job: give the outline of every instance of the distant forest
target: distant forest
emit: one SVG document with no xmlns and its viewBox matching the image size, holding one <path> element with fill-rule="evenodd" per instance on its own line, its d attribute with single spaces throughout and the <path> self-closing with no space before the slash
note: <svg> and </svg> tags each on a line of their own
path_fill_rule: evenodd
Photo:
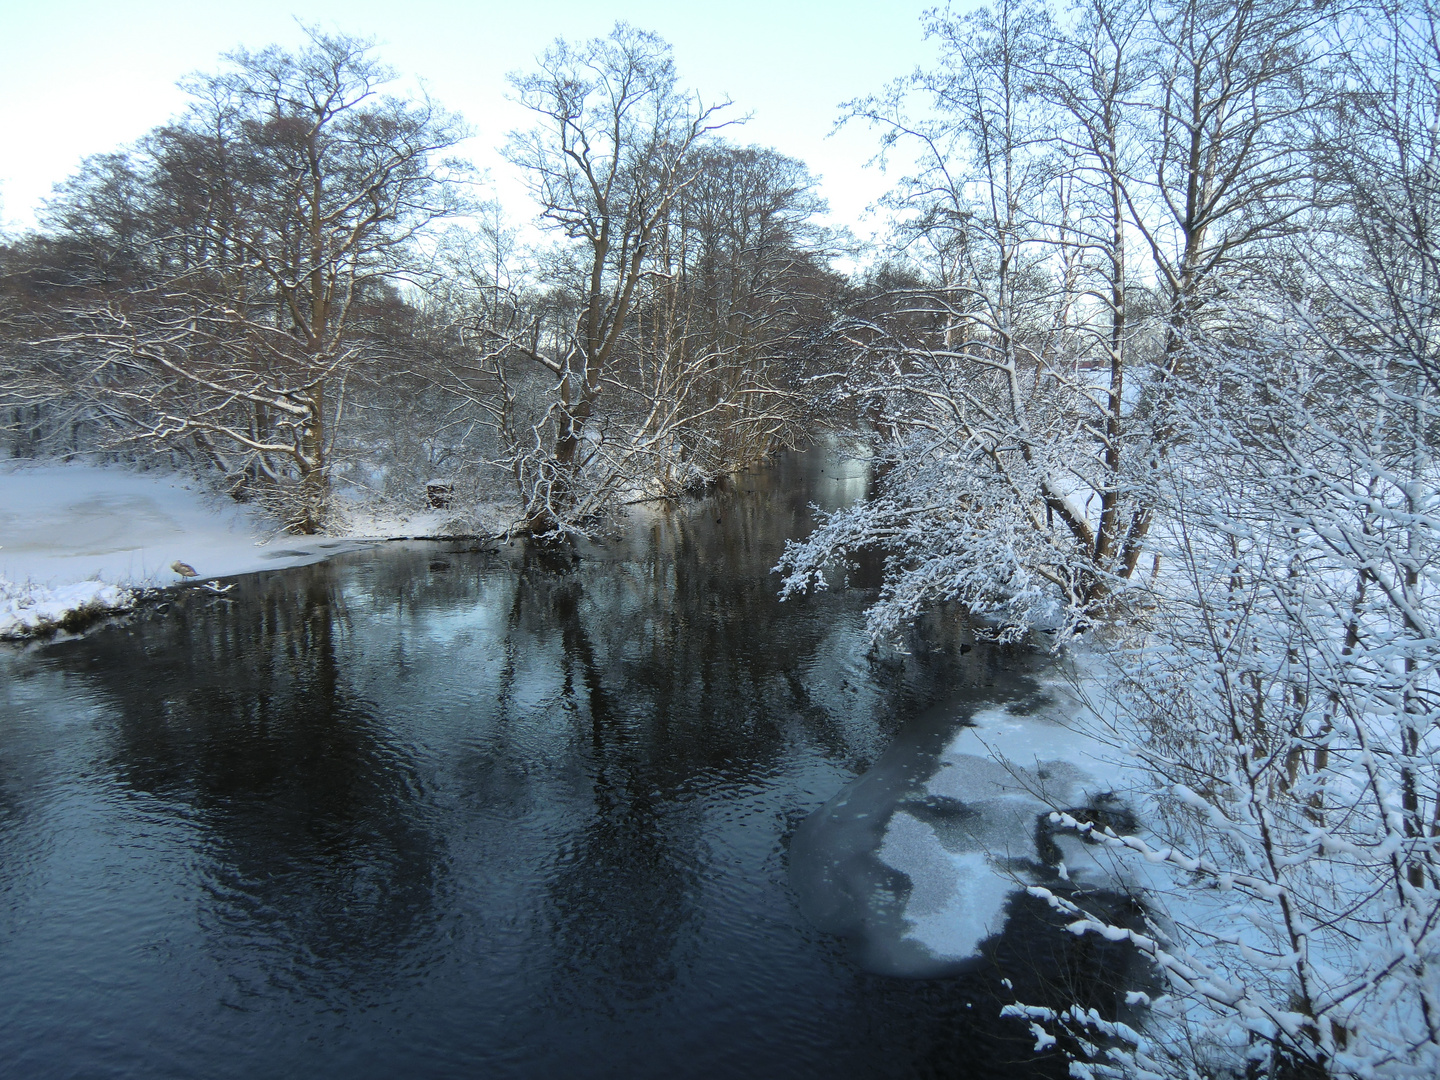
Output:
<svg viewBox="0 0 1440 1080">
<path fill-rule="evenodd" d="M 845 310 L 851 285 L 831 269 L 831 238 L 814 221 L 821 207 L 805 165 L 776 151 L 733 143 L 727 108 L 678 87 L 670 48 L 654 35 L 620 24 L 607 38 L 576 44 L 558 41 L 533 72 L 511 77 L 514 95 L 535 115 L 534 128 L 513 134 L 505 155 L 528 179 L 551 242 L 523 251 L 496 206 L 476 199 L 471 167 L 451 153 L 468 134 L 464 121 L 435 102 L 386 96 L 394 76 L 365 39 L 311 30 L 305 49 L 230 53 L 221 72 L 188 80 L 189 111 L 128 147 L 89 158 L 44 207 L 41 230 L 4 247 L 5 439 L 11 456 L 94 453 L 135 460 L 157 454 L 209 476 L 239 500 L 260 502 L 298 533 L 334 525 L 337 487 L 402 502 L 423 497 L 427 478 L 445 477 L 457 506 L 488 497 L 511 503 L 518 529 L 546 534 L 599 527 L 624 497 L 675 494 L 800 440 L 813 426 L 801 346 Z"/>
</svg>

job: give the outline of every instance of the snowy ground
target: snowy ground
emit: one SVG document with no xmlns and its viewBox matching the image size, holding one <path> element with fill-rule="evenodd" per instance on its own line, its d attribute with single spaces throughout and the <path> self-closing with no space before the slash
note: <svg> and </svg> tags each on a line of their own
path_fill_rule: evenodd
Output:
<svg viewBox="0 0 1440 1080">
<path fill-rule="evenodd" d="M 176 474 L 70 464 L 0 469 L 0 637 L 22 637 L 61 623 L 71 612 L 129 607 L 140 590 L 173 585 L 185 579 L 171 564 L 187 563 L 201 581 L 313 562 L 391 537 L 432 535 L 443 530 L 448 513 L 437 511 L 404 517 L 353 510 L 343 536 L 299 537 L 279 533 L 270 522 Z"/>
</svg>

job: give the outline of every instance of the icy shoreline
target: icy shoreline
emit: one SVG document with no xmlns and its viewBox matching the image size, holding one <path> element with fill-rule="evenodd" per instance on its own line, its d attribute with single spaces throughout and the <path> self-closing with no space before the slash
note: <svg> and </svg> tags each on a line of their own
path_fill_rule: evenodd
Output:
<svg viewBox="0 0 1440 1080">
<path fill-rule="evenodd" d="M 252 510 L 220 498 L 180 474 L 78 464 L 0 467 L 0 639 L 16 640 L 77 627 L 96 618 L 130 609 L 148 592 L 173 586 L 192 578 L 201 582 L 312 563 L 395 538 L 418 539 L 442 534 L 451 515 L 440 510 L 404 515 L 378 513 L 360 506 L 352 509 L 348 528 L 336 535 L 301 537 L 285 534 Z M 193 570 L 194 575 L 178 572 L 177 565 Z"/>
<path fill-rule="evenodd" d="M 1061 888 L 1124 889 L 1129 880 L 1085 842 L 1041 824 L 1055 809 L 1093 807 L 1114 813 L 1127 812 L 1123 801 L 1141 787 L 1136 760 L 1097 736 L 1098 724 L 1079 687 L 1094 686 L 1102 674 L 1087 645 L 1074 645 L 1067 658 L 1037 676 L 1039 693 L 1006 704 L 962 703 L 940 707 L 914 719 L 865 773 L 844 787 L 800 826 L 790 849 L 791 880 L 804 911 L 818 927 L 851 939 L 863 966 L 877 974 L 928 978 L 958 971 L 980 959 L 987 943 L 1005 931 L 1014 898 L 1040 882 Z M 908 884 L 897 891 L 897 874 Z"/>
<path fill-rule="evenodd" d="M 902 805 L 892 814 L 877 856 L 882 863 L 909 876 L 913 887 L 903 910 L 906 935 L 943 963 L 976 957 L 983 942 L 1004 930 L 1010 898 L 1025 889 L 1044 860 L 1037 846 L 1036 821 L 1058 806 L 1079 806 L 1114 794 L 1116 780 L 1129 764 L 1084 731 L 1084 705 L 1070 693 L 1063 675 L 1045 680 L 1051 701 L 1030 713 L 998 707 L 975 712 L 946 745 L 923 789 L 926 797 L 967 811 L 959 820 L 922 820 Z M 1082 843 L 1067 836 L 1050 838 L 1060 848 L 1059 874 L 1069 880 L 1082 873 L 1100 887 L 1112 883 Z"/>
</svg>

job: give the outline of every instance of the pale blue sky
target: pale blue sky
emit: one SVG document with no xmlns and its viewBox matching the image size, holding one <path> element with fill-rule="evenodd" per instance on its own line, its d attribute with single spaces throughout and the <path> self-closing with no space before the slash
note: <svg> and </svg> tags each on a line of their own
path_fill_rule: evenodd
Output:
<svg viewBox="0 0 1440 1080">
<path fill-rule="evenodd" d="M 292 0 L 251 0 L 245 3 L 178 3 L 167 0 L 0 0 L 0 20 L 5 46 L 0 69 L 0 216 L 11 228 L 28 225 L 41 198 L 87 154 L 110 150 L 169 118 L 185 104 L 174 82 L 189 71 L 216 69 L 219 54 L 236 46 L 295 45 L 300 36 L 293 17 L 380 40 L 380 55 L 405 76 L 421 76 L 439 102 L 464 114 L 477 132 L 467 152 L 493 172 L 502 201 L 515 213 L 529 212 L 517 184 L 506 179 L 493 154 L 508 130 L 524 122 L 523 114 L 504 101 L 506 72 L 526 68 L 554 37 L 585 38 L 605 33 L 617 18 L 656 32 L 673 44 L 684 82 L 711 98 L 728 94 L 753 120 L 734 138 L 775 147 L 804 160 L 821 176 L 836 219 L 854 225 L 862 208 L 885 188 L 884 177 L 862 167 L 875 148 L 874 135 L 855 127 L 827 140 L 840 101 L 879 89 L 931 55 L 918 22 L 928 0 L 833 0 L 713 0 L 706 2 L 531 0 L 452 2 L 441 0 L 326 0 L 298 5 Z"/>
</svg>

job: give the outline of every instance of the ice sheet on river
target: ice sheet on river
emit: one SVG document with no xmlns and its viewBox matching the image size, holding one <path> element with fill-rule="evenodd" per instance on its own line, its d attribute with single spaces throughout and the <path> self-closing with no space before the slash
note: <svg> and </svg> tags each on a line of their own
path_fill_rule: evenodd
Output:
<svg viewBox="0 0 1440 1080">
<path fill-rule="evenodd" d="M 965 717 L 932 715 L 913 721 L 870 771 L 849 785 L 799 827 L 791 846 L 791 877 L 806 913 L 822 929 L 854 939 L 865 966 L 886 974 L 925 976 L 943 973 L 975 957 L 983 942 L 1005 929 L 1009 897 L 1042 874 L 1054 875 L 1061 854 L 1072 871 L 1097 872 L 1081 844 L 1066 838 L 1042 838 L 1042 822 L 1053 807 L 1078 807 L 1110 792 L 1113 752 L 1075 729 L 1075 718 L 1084 710 L 1062 684 L 1054 684 L 1041 702 L 1013 711 L 994 708 Z"/>
</svg>

